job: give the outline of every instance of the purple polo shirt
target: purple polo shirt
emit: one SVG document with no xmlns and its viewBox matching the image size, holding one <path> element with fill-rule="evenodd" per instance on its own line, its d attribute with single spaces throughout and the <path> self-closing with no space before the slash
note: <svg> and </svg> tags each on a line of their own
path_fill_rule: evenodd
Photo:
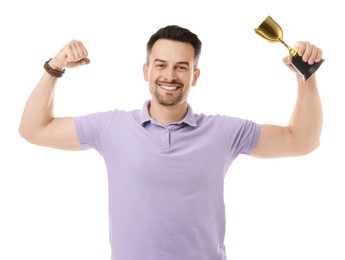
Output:
<svg viewBox="0 0 345 260">
<path fill-rule="evenodd" d="M 194 114 L 189 105 L 187 114 L 183 120 L 166 126 L 162 125 L 150 117 L 148 110 L 149 101 L 147 101 L 141 110 L 125 111 L 116 110 L 96 113 L 75 118 L 76 126 L 82 149 L 94 148 L 103 156 L 108 174 L 110 241 L 113 260 L 219 260 L 227 259 L 224 245 L 225 225 L 225 212 L 223 186 L 226 173 L 233 160 L 240 154 L 250 154 L 258 141 L 260 126 L 253 122 L 229 116 Z"/>
</svg>

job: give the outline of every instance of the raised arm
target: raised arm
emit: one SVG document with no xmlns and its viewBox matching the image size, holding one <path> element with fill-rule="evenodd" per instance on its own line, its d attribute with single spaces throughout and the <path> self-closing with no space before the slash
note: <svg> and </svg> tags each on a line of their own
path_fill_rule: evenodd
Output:
<svg viewBox="0 0 345 260">
<path fill-rule="evenodd" d="M 80 150 L 80 145 L 73 119 L 70 117 L 58 118 L 54 117 L 54 92 L 56 84 L 58 78 L 50 74 L 45 71 L 42 77 L 32 92 L 27 101 L 24 108 L 19 128 L 19 132 L 22 137 L 33 144 L 67 150 Z M 90 63 L 87 51 L 82 42 L 74 40 L 68 44 L 53 58 L 48 63 L 50 67 L 61 72 L 66 68 L 70 68 Z"/>
<path fill-rule="evenodd" d="M 261 131 L 258 143 L 251 155 L 257 157 L 268 158 L 294 156 L 304 155 L 313 151 L 319 146 L 323 118 L 321 102 L 318 90 L 315 72 L 308 80 L 303 81 L 302 77 L 291 65 L 292 57 L 285 57 L 283 61 L 296 73 L 297 81 L 297 100 L 290 120 L 287 126 L 267 125 L 262 125 Z M 298 55 L 302 56 L 303 60 L 311 64 L 321 61 L 322 55 L 322 50 L 313 45 L 308 42 L 297 42 L 296 46 L 298 49 Z"/>
</svg>

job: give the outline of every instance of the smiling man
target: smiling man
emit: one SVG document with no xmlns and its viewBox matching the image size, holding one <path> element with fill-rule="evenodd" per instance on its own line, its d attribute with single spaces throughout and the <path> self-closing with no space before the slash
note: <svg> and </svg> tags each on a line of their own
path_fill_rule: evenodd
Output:
<svg viewBox="0 0 345 260">
<path fill-rule="evenodd" d="M 108 173 L 110 238 L 113 260 L 129 259 L 134 260 L 226 260 L 224 241 L 225 230 L 224 179 L 232 161 L 242 154 L 265 158 L 272 158 L 286 156 L 297 156 L 309 153 L 318 147 L 322 124 L 322 108 L 314 73 L 306 82 L 299 73 L 291 67 L 291 56 L 284 57 L 284 62 L 294 73 L 296 77 L 298 93 L 295 107 L 290 120 L 286 126 L 260 125 L 252 121 L 228 116 L 195 114 L 187 101 L 191 88 L 195 86 L 200 75 L 198 64 L 202 44 L 197 35 L 185 28 L 173 25 L 160 29 L 151 36 L 147 44 L 147 60 L 143 67 L 144 78 L 148 83 L 152 98 L 144 102 L 143 108 L 130 111 L 115 110 L 74 117 L 57 118 L 53 115 L 54 91 L 57 79 L 63 75 L 65 68 L 70 68 L 89 63 L 88 52 L 82 42 L 75 40 L 69 43 L 53 58 L 44 64 L 45 72 L 25 105 L 19 131 L 24 138 L 34 144 L 66 150 L 83 150 L 92 148 L 98 151 L 104 159 Z M 307 42 L 297 42 L 298 53 L 304 61 L 312 64 L 321 60 L 322 50 Z"/>
</svg>

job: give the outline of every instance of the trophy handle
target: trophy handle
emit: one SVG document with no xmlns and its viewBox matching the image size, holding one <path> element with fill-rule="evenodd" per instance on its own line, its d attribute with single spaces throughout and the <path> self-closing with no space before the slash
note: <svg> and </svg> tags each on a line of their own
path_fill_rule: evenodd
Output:
<svg viewBox="0 0 345 260">
<path fill-rule="evenodd" d="M 308 62 L 304 62 L 302 59 L 302 57 L 297 54 L 296 54 L 293 56 L 292 65 L 302 76 L 304 81 L 306 81 L 320 66 L 324 61 L 324 59 L 322 59 L 318 62 L 313 64 L 308 64 Z"/>
</svg>

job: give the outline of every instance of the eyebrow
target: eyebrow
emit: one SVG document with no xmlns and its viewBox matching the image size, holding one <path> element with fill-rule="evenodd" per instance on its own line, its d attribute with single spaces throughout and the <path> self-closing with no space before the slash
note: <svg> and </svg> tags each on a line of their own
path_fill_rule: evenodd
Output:
<svg viewBox="0 0 345 260">
<path fill-rule="evenodd" d="M 175 63 L 181 65 L 182 65 L 182 64 L 190 66 L 189 62 L 184 61 L 180 61 L 180 62 Z M 158 62 L 167 63 L 167 61 L 160 59 L 156 58 L 154 61 L 154 62 Z"/>
</svg>

